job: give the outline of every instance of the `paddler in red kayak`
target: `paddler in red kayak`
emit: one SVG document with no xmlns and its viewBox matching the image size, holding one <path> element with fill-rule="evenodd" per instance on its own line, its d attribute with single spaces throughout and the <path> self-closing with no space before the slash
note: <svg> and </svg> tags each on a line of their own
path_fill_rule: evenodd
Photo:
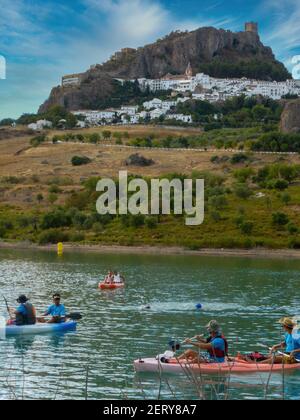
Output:
<svg viewBox="0 0 300 420">
<path fill-rule="evenodd" d="M 187 360 L 190 364 L 207 363 L 224 363 L 226 357 L 228 353 L 228 344 L 226 339 L 221 332 L 221 328 L 217 321 L 213 320 L 208 323 L 206 327 L 210 335 L 208 339 L 204 340 L 203 336 L 196 336 L 196 343 L 191 339 L 185 340 L 184 344 L 190 344 L 198 348 L 198 351 L 192 350 L 193 349 L 188 350 L 177 358 L 180 360 Z M 201 350 L 205 350 L 208 354 L 208 358 L 201 356 L 199 352 Z"/>
<path fill-rule="evenodd" d="M 294 364 L 300 362 L 300 336 L 297 334 L 293 334 L 294 330 L 297 325 L 298 324 L 289 318 L 282 318 L 279 322 L 282 326 L 284 330 L 285 334 L 285 340 L 281 343 L 272 347 L 270 357 L 262 363 L 277 364 Z M 273 355 L 279 350 L 283 350 L 284 354 L 275 356 Z"/>
<path fill-rule="evenodd" d="M 104 283 L 107 284 L 113 284 L 114 280 L 114 275 L 112 271 L 111 272 L 110 270 L 105 278 Z"/>
</svg>

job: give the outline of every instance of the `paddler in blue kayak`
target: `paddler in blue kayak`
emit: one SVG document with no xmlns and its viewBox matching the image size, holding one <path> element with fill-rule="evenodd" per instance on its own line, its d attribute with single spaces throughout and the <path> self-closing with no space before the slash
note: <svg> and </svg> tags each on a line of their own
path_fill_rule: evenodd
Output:
<svg viewBox="0 0 300 420">
<path fill-rule="evenodd" d="M 61 323 L 66 321 L 66 311 L 65 307 L 61 302 L 61 294 L 57 293 L 53 295 L 53 303 L 52 305 L 48 307 L 47 311 L 44 313 L 44 317 L 52 316 L 51 317 L 47 323 Z M 41 322 L 46 322 L 42 320 L 45 318 L 43 318 L 38 320 Z"/>
<path fill-rule="evenodd" d="M 224 363 L 225 359 L 228 354 L 228 344 L 226 339 L 221 332 L 221 328 L 217 321 L 213 320 L 208 323 L 206 327 L 210 335 L 208 339 L 204 339 L 203 336 L 199 336 L 195 337 L 196 342 L 192 339 L 188 339 L 183 343 L 192 345 L 198 348 L 198 351 L 192 350 L 188 350 L 177 358 L 180 360 L 185 360 L 192 364 L 199 363 Z M 205 350 L 208 354 L 207 358 L 202 356 L 199 352 L 201 350 Z"/>
<path fill-rule="evenodd" d="M 33 305 L 30 303 L 28 298 L 24 295 L 20 295 L 17 301 L 19 305 L 16 310 L 9 308 L 9 312 L 11 316 L 12 317 L 10 321 L 8 321 L 8 325 L 15 325 L 19 326 L 28 325 L 32 325 L 36 324 L 37 319 L 36 318 L 36 311 Z"/>
</svg>

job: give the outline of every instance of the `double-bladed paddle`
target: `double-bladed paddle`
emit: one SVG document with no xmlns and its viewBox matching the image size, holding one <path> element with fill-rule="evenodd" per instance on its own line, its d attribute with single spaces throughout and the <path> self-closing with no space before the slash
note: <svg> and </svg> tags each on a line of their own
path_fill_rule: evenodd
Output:
<svg viewBox="0 0 300 420">
<path fill-rule="evenodd" d="M 78 321 L 82 319 L 82 317 L 81 313 L 80 313 L 74 312 L 76 313 L 72 313 L 68 314 L 64 317 L 57 317 L 60 318 L 65 318 L 70 319 L 74 321 Z M 41 316 L 37 318 L 48 318 L 52 316 L 50 315 L 48 316 Z"/>
<path fill-rule="evenodd" d="M 10 310 L 7 299 L 6 300 L 5 296 L 2 295 L 3 298 L 6 306 L 7 311 L 9 315 L 10 319 L 12 319 L 12 317 L 10 311 Z"/>
</svg>

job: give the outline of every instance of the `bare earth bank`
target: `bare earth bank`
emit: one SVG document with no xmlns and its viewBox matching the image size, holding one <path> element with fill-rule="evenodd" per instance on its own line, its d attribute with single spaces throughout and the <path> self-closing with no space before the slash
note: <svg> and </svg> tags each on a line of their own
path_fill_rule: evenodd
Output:
<svg viewBox="0 0 300 420">
<path fill-rule="evenodd" d="M 195 251 L 189 250 L 179 247 L 153 247 L 143 246 L 139 247 L 135 246 L 117 246 L 95 245 L 64 244 L 64 249 L 65 253 L 80 252 L 84 253 L 115 254 L 154 255 L 186 255 L 203 256 L 226 257 L 271 258 L 269 259 L 300 259 L 300 250 L 289 250 L 285 249 L 279 250 L 272 250 L 261 248 L 248 250 L 236 249 L 203 249 Z M 51 245 L 41 246 L 24 242 L 17 242 L 13 243 L 5 242 L 0 242 L 0 249 L 32 250 L 41 251 L 56 251 L 57 247 L 56 245 Z"/>
</svg>

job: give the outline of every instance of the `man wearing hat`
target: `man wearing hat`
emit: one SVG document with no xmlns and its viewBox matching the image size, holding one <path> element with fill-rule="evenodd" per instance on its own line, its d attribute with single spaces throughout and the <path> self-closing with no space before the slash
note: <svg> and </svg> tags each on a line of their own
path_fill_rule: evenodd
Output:
<svg viewBox="0 0 300 420">
<path fill-rule="evenodd" d="M 263 363 L 286 364 L 294 364 L 300 361 L 300 336 L 293 333 L 294 329 L 298 324 L 289 318 L 283 318 L 278 321 L 282 326 L 285 332 L 285 341 L 279 344 L 272 347 L 271 354 L 270 358 Z M 284 350 L 285 354 L 274 357 L 274 354 L 279 350 Z"/>
<path fill-rule="evenodd" d="M 29 304 L 29 299 L 24 295 L 20 295 L 17 301 L 19 304 L 18 308 L 15 310 L 11 309 L 10 311 L 11 315 L 15 317 L 15 319 L 14 324 L 18 326 L 27 325 L 32 325 L 36 324 L 36 311 L 34 307 L 30 302 Z"/>
<path fill-rule="evenodd" d="M 221 332 L 221 328 L 217 321 L 213 320 L 206 325 L 207 330 L 210 334 L 208 339 L 204 339 L 203 336 L 196 336 L 196 343 L 191 339 L 185 340 L 185 344 L 189 344 L 194 346 L 194 347 L 198 348 L 198 351 L 192 350 L 187 350 L 183 355 L 179 356 L 178 360 L 187 360 L 190 364 L 197 363 L 224 363 L 225 359 L 228 354 L 228 344 L 226 339 Z M 205 350 L 208 354 L 208 358 L 203 357 L 199 354 L 199 350 Z"/>
<path fill-rule="evenodd" d="M 61 296 L 58 292 L 53 295 L 53 303 L 47 310 L 44 314 L 45 317 L 49 316 L 52 318 L 47 322 L 50 323 L 61 323 L 66 321 L 66 311 L 65 307 L 61 302 Z"/>
</svg>

